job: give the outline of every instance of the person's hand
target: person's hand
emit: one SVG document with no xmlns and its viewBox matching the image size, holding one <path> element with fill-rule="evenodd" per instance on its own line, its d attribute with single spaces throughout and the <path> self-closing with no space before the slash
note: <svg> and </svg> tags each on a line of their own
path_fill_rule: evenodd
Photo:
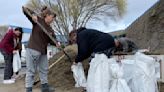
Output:
<svg viewBox="0 0 164 92">
<path fill-rule="evenodd" d="M 27 9 L 27 7 L 23 6 L 22 7 L 23 10 Z"/>
<path fill-rule="evenodd" d="M 13 54 L 16 54 L 17 52 L 17 50 L 13 50 Z"/>
<path fill-rule="evenodd" d="M 60 48 L 61 46 L 60 42 L 57 42 L 56 45 L 57 48 Z"/>
<path fill-rule="evenodd" d="M 27 7 L 23 6 L 22 5 L 22 10 L 25 11 L 29 10 L 28 9 Z"/>
<path fill-rule="evenodd" d="M 23 11 L 25 8 L 23 5 L 22 7 Z"/>
<path fill-rule="evenodd" d="M 77 65 L 79 63 L 73 62 L 72 66 L 73 65 Z"/>
<path fill-rule="evenodd" d="M 36 15 L 32 15 L 32 20 L 35 22 L 37 22 L 38 19 Z"/>
<path fill-rule="evenodd" d="M 71 69 L 72 71 L 80 67 L 84 67 L 83 66 L 81 62 L 76 63 L 78 62 L 73 62 L 71 66 Z"/>
<path fill-rule="evenodd" d="M 150 51 L 150 47 L 146 48 L 148 49 L 139 49 L 138 52 L 145 53 L 149 53 Z"/>
<path fill-rule="evenodd" d="M 71 69 L 72 71 L 77 67 L 78 63 L 74 62 L 73 62 L 71 66 Z"/>
</svg>

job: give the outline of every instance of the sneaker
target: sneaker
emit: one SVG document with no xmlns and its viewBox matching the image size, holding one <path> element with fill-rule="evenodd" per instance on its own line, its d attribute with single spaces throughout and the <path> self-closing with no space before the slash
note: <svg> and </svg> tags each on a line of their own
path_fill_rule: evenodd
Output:
<svg viewBox="0 0 164 92">
<path fill-rule="evenodd" d="M 11 78 L 10 80 L 15 81 L 16 79 L 15 78 Z"/>
<path fill-rule="evenodd" d="M 20 76 L 18 74 L 16 75 L 15 73 L 12 77 L 12 78 L 16 79 Z"/>
<path fill-rule="evenodd" d="M 47 84 L 49 83 L 44 83 L 46 84 L 42 84 L 41 87 L 41 92 L 54 92 L 55 90 L 55 88 L 49 85 Z"/>
<path fill-rule="evenodd" d="M 4 80 L 3 83 L 6 84 L 10 84 L 15 83 L 15 80 L 9 79 L 8 80 Z"/>
<path fill-rule="evenodd" d="M 17 76 L 13 76 L 12 75 L 11 80 L 15 81 L 17 78 Z"/>
</svg>

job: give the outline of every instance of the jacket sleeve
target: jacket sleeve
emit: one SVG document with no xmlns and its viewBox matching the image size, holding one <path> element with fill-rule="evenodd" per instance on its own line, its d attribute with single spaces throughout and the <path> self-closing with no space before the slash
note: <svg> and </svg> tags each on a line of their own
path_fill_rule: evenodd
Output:
<svg viewBox="0 0 164 92">
<path fill-rule="evenodd" d="M 12 51 L 14 50 L 14 46 L 12 46 L 12 43 L 14 38 L 14 34 L 10 32 L 8 34 L 7 32 L 5 39 L 6 37 L 6 40 L 4 44 L 4 45 L 8 50 L 9 51 L 13 52 Z M 11 31 L 10 29 L 9 31 Z"/>
<path fill-rule="evenodd" d="M 33 25 L 36 24 L 32 19 L 32 17 L 26 12 L 24 11 L 30 11 L 28 12 L 32 15 L 35 13 L 29 9 L 25 7 L 22 7 L 23 12 L 24 14 Z"/>
<path fill-rule="evenodd" d="M 55 44 L 50 38 L 50 45 L 52 45 L 56 46 L 56 42 Z M 56 41 L 56 37 L 53 33 L 52 38 L 53 36 Z"/>
<path fill-rule="evenodd" d="M 87 40 L 84 40 L 84 37 L 81 35 L 80 34 L 77 38 L 77 39 L 78 53 L 75 60 L 76 63 L 81 62 L 86 59 L 90 56 L 89 52 L 89 48 L 88 45 Z"/>
<path fill-rule="evenodd" d="M 51 28 L 47 30 L 51 32 L 48 33 L 53 37 L 53 40 L 54 38 L 57 42 L 56 37 L 56 36 L 53 29 L 50 27 Z M 52 45 L 56 46 L 56 42 L 55 44 L 49 37 L 49 41 L 50 45 Z"/>
</svg>

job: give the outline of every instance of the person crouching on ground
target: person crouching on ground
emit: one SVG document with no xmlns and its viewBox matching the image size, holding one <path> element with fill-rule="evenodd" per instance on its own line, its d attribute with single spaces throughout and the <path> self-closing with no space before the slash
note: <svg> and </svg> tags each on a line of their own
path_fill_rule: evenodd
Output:
<svg viewBox="0 0 164 92">
<path fill-rule="evenodd" d="M 14 49 L 16 45 L 15 42 L 16 39 L 20 37 L 18 36 L 21 36 L 23 32 L 22 29 L 23 28 L 18 27 L 14 29 L 15 30 L 11 29 L 9 30 L 1 41 L 0 44 L 0 50 L 4 57 L 5 64 L 4 75 L 4 79 L 3 83 L 6 84 L 10 84 L 15 82 L 15 79 L 12 79 L 13 73 L 13 54 L 16 53 L 16 50 Z"/>
</svg>

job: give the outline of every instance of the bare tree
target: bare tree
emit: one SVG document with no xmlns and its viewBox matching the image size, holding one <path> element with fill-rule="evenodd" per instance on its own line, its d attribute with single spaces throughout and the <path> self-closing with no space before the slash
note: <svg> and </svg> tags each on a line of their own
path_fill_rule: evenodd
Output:
<svg viewBox="0 0 164 92">
<path fill-rule="evenodd" d="M 105 18 L 103 17 L 109 17 L 113 19 L 117 17 L 122 16 L 125 12 L 125 0 L 30 0 L 26 6 L 33 9 L 33 10 L 38 11 L 41 7 L 45 5 L 52 9 L 57 15 L 57 17 L 56 21 L 54 21 L 52 25 L 54 29 L 57 34 L 65 35 L 66 37 L 67 40 L 68 38 L 69 30 L 72 30 L 81 27 L 86 26 L 89 21 L 93 21 L 97 22 L 95 20 L 101 21 Z"/>
</svg>

